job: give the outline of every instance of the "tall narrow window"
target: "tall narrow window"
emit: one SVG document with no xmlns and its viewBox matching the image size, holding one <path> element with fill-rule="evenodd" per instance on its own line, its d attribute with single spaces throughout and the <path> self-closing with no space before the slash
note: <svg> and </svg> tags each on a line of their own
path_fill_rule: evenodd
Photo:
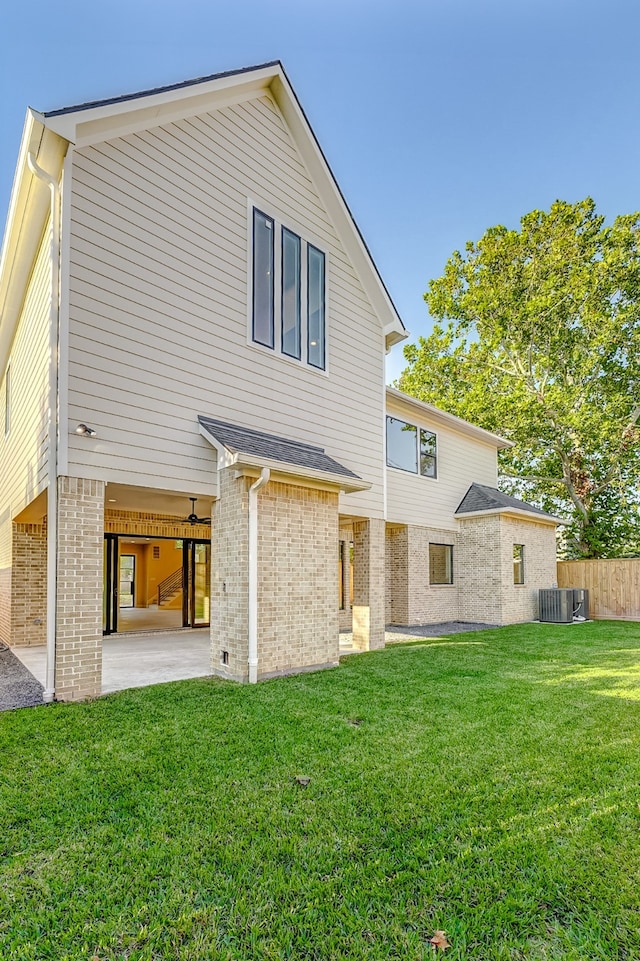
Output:
<svg viewBox="0 0 640 961">
<path fill-rule="evenodd" d="M 420 473 L 424 476 L 435 478 L 437 475 L 437 467 L 436 436 L 433 432 L 420 428 Z"/>
<path fill-rule="evenodd" d="M 274 224 L 273 220 L 254 208 L 253 229 L 253 340 L 267 347 L 274 348 Z"/>
<path fill-rule="evenodd" d="M 308 330 L 308 346 L 307 357 L 309 365 L 325 370 L 325 258 L 323 253 L 310 244 L 307 248 L 307 298 Z"/>
<path fill-rule="evenodd" d="M 5 382 L 5 436 L 9 434 L 11 421 L 11 367 L 9 364 L 6 369 Z"/>
<path fill-rule="evenodd" d="M 520 544 L 513 544 L 513 576 L 515 585 L 522 585 L 525 583 L 524 574 L 524 545 Z"/>
<path fill-rule="evenodd" d="M 283 227 L 282 232 L 282 298 L 281 307 L 282 339 L 281 349 L 283 353 L 300 360 L 301 354 L 301 239 L 295 234 Z"/>
</svg>

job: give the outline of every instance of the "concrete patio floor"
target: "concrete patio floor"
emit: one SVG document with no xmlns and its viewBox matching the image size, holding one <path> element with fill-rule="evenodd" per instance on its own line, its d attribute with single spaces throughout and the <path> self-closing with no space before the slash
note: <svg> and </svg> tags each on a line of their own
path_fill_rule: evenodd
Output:
<svg viewBox="0 0 640 961">
<path fill-rule="evenodd" d="M 211 644 L 209 628 L 201 628 L 154 634 L 132 634 L 108 636 L 103 639 L 103 661 L 102 694 L 106 693 L 170 681 L 182 680 L 211 674 Z M 41 684 L 45 684 L 46 646 L 12 647 L 13 653 Z"/>
</svg>

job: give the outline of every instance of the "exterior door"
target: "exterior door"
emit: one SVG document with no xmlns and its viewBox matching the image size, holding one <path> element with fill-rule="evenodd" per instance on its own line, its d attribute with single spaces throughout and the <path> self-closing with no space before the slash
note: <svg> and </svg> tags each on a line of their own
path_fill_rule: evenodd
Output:
<svg viewBox="0 0 640 961">
<path fill-rule="evenodd" d="M 113 534 L 105 534 L 104 538 L 103 597 L 103 634 L 109 634 L 117 631 L 118 596 L 117 559 L 118 555 L 117 536 Z"/>
<path fill-rule="evenodd" d="M 210 622 L 210 542 L 189 539 L 184 541 L 183 557 L 184 573 L 184 582 L 187 587 L 184 593 L 183 604 L 183 627 L 197 627 L 208 626 Z"/>
</svg>

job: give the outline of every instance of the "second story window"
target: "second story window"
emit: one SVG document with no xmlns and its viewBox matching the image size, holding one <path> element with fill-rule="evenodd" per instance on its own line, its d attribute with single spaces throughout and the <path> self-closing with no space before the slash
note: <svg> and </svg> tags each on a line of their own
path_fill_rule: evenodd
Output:
<svg viewBox="0 0 640 961">
<path fill-rule="evenodd" d="M 388 466 L 433 478 L 437 478 L 437 442 L 435 433 L 408 423 L 391 416 L 387 416 L 387 456 L 386 461 Z"/>
<path fill-rule="evenodd" d="M 299 235 L 260 210 L 254 207 L 252 230 L 253 265 L 252 270 L 252 312 L 251 337 L 254 342 L 271 349 L 276 353 L 300 361 L 321 370 L 326 369 L 326 265 L 324 253 Z"/>
</svg>

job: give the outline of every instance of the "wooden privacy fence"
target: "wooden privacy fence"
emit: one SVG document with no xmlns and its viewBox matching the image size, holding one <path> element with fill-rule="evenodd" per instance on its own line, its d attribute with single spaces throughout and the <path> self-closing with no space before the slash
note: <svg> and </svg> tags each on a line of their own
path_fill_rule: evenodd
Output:
<svg viewBox="0 0 640 961">
<path fill-rule="evenodd" d="M 586 588 L 589 592 L 590 617 L 604 619 L 640 620 L 640 562 L 640 558 L 560 561 L 557 565 L 558 587 Z"/>
</svg>

